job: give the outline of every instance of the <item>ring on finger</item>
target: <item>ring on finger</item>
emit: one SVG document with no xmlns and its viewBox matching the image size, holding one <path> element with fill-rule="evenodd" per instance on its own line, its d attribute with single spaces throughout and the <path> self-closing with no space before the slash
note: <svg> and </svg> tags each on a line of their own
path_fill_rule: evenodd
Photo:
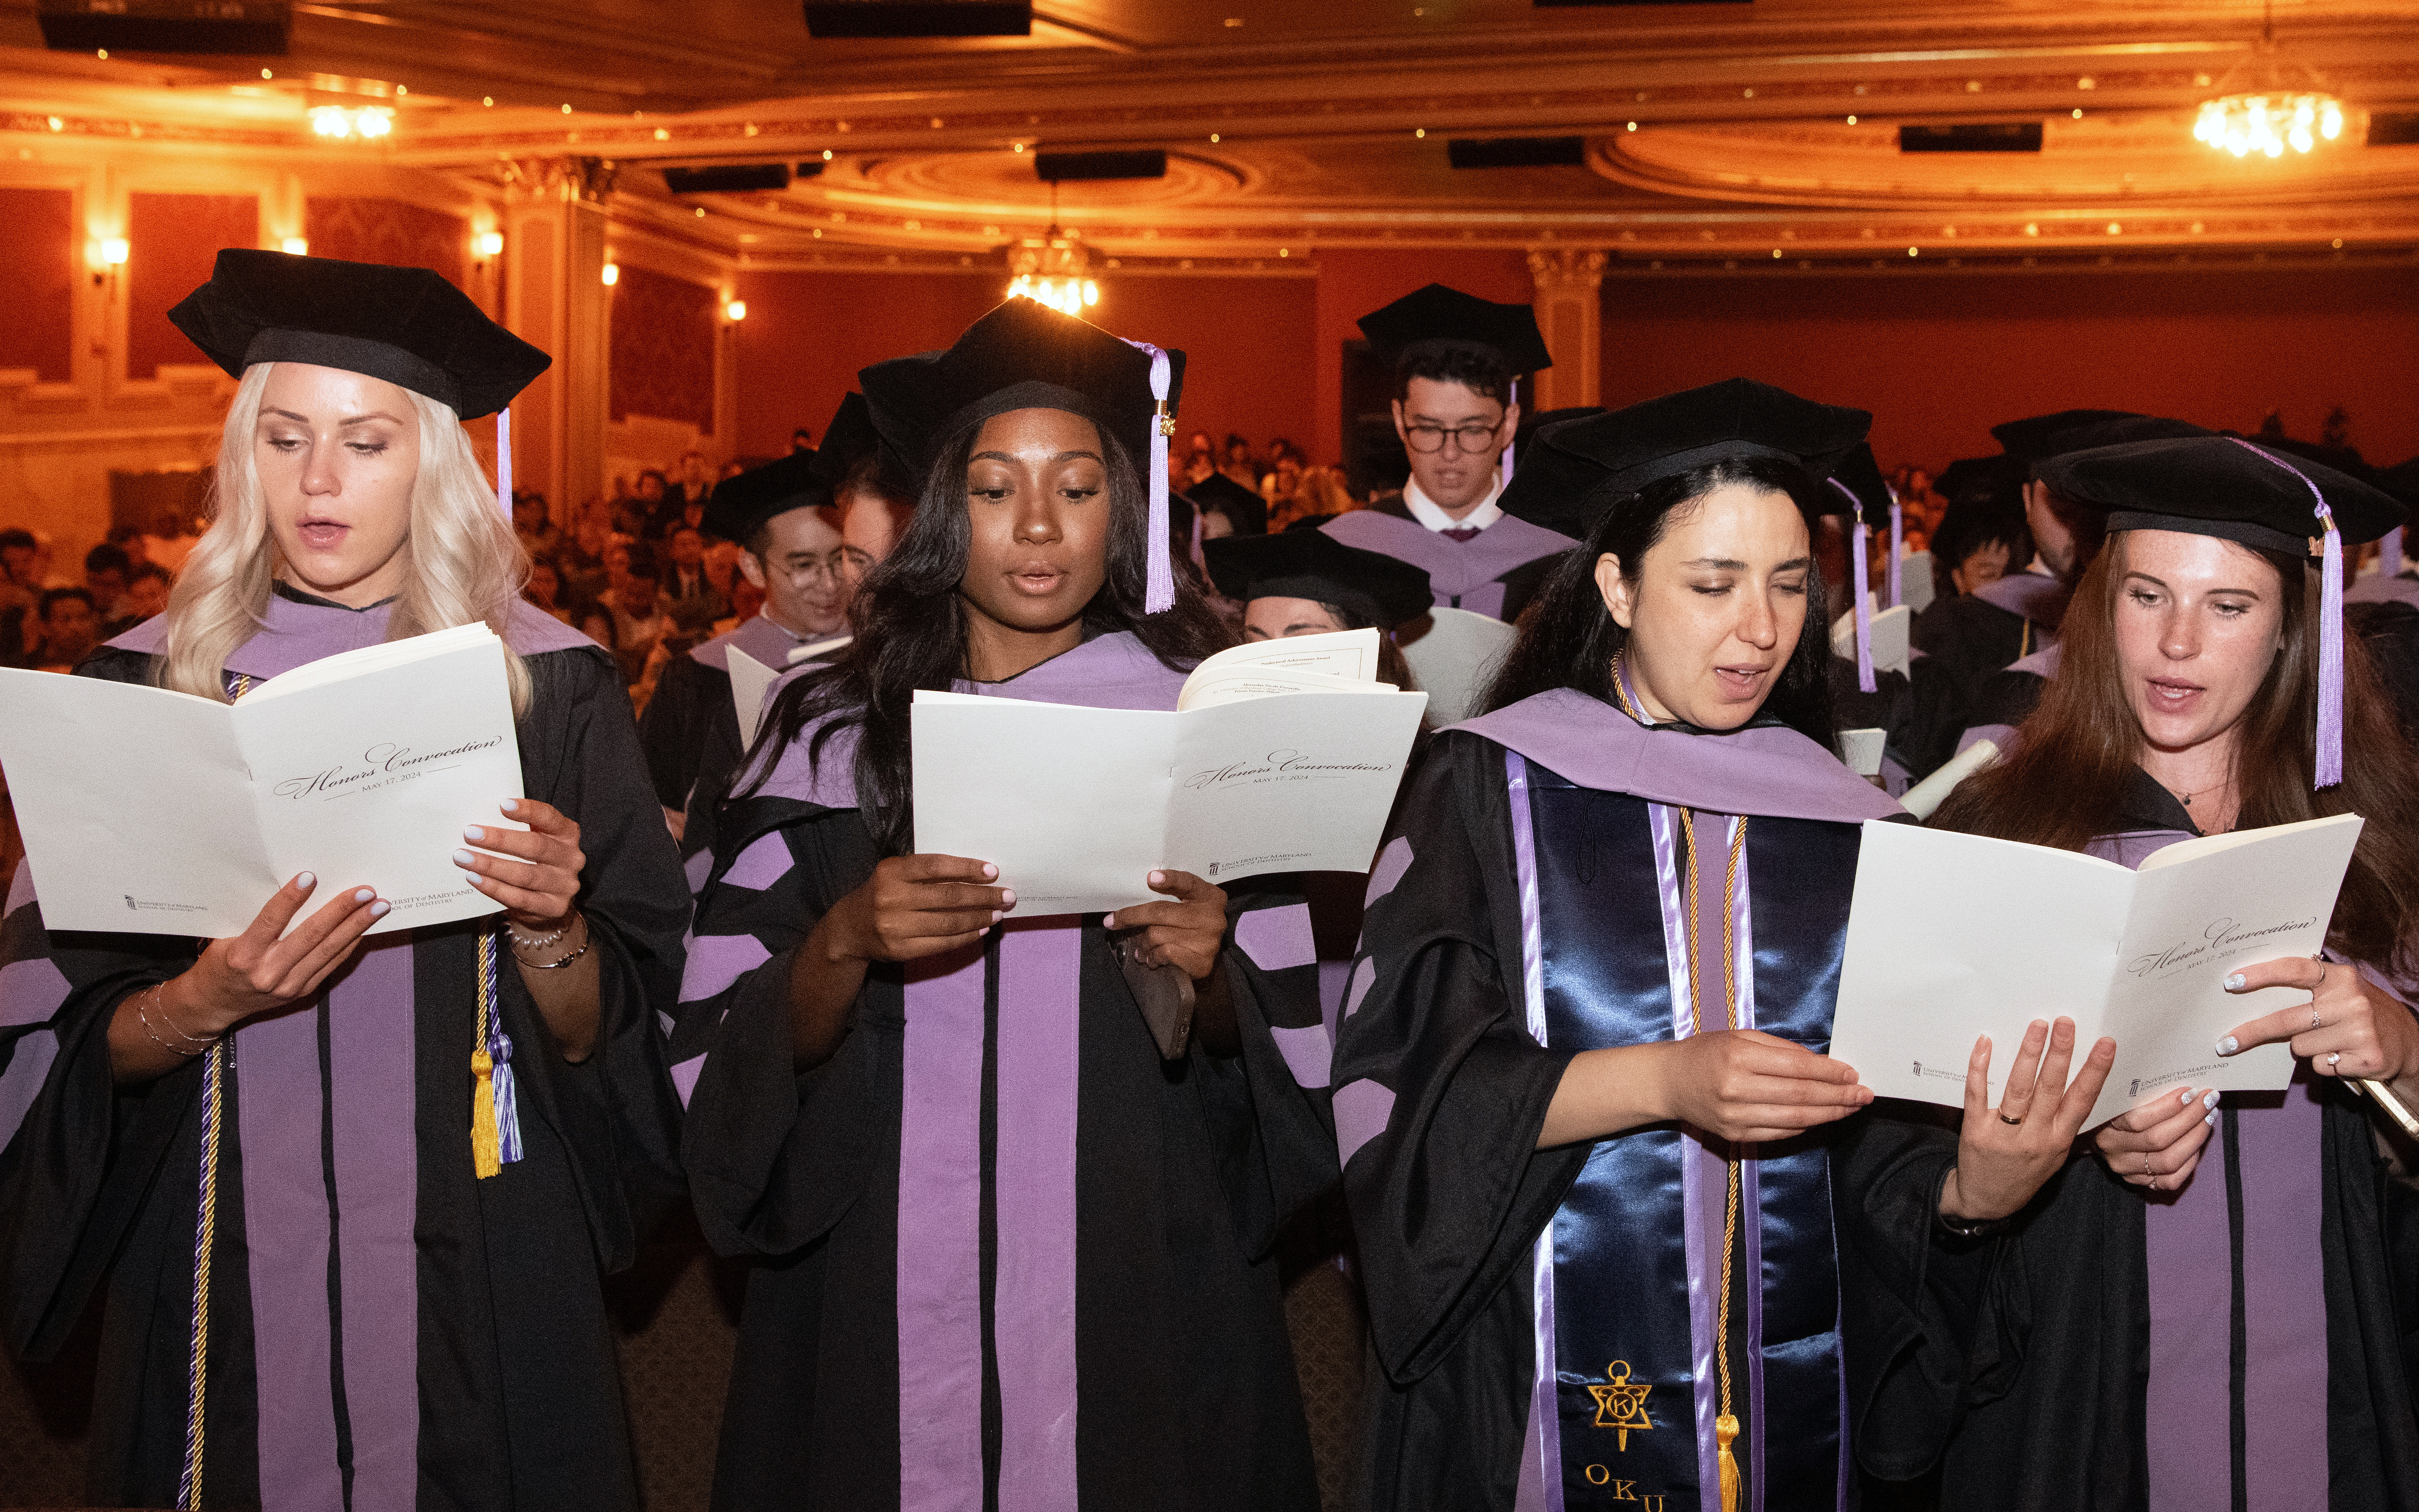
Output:
<svg viewBox="0 0 2419 1512">
<path fill-rule="evenodd" d="M 2331 1073 L 2341 1074 L 2336 1069 L 2341 1059 L 2341 1052 L 2329 1054 L 2326 1064 L 2328 1070 Z"/>
<path fill-rule="evenodd" d="M 2314 1031 L 2323 1026 L 2323 1021 L 2321 1015 L 2313 1008 L 2313 1020 L 2311 1027 Z"/>
<path fill-rule="evenodd" d="M 1997 1116 L 2004 1124 L 2011 1126 L 2020 1126 L 2024 1120 L 2022 1117 L 2011 1117 L 2003 1110 L 1998 1112 Z"/>
</svg>

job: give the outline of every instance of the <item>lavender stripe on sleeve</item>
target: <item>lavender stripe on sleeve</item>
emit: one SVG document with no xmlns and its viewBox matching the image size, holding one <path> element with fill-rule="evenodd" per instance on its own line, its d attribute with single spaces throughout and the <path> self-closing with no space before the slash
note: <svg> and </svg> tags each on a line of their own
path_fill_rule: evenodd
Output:
<svg viewBox="0 0 2419 1512">
<path fill-rule="evenodd" d="M 995 1219 L 997 1235 L 994 1322 L 1002 1415 L 998 1501 L 999 1512 L 1053 1512 L 1077 1504 L 1076 1242 L 1077 1072 L 1080 1057 L 1082 928 L 1064 918 L 1012 921 L 1001 929 L 996 1086 Z"/>
<path fill-rule="evenodd" d="M 689 888 L 693 895 L 701 891 L 710 876 L 714 860 L 714 855 L 711 849 L 701 849 L 684 863 L 684 873 Z"/>
<path fill-rule="evenodd" d="M 1395 1101 L 1395 1093 L 1374 1080 L 1362 1079 L 1336 1088 L 1333 1095 L 1333 1106 L 1341 1165 L 1348 1165 L 1360 1148 L 1385 1131 Z"/>
<path fill-rule="evenodd" d="M 1386 844 L 1370 873 L 1364 907 L 1372 905 L 1394 890 L 1413 862 L 1413 850 L 1407 836 L 1397 836 Z"/>
<path fill-rule="evenodd" d="M 746 974 L 770 959 L 770 951 L 752 934 L 698 936 L 689 941 L 679 999 L 683 1003 L 703 1000 L 718 995 Z"/>
<path fill-rule="evenodd" d="M 985 1479 L 979 1412 L 966 1407 L 981 1400 L 983 1341 L 979 1268 L 980 1136 L 985 979 L 984 950 L 979 946 L 910 964 L 905 997 L 897 1255 L 901 1512 L 982 1512 Z"/>
<path fill-rule="evenodd" d="M 681 1103 L 685 1109 L 692 1099 L 695 1086 L 708 1058 L 706 1055 L 700 1055 L 670 1066 L 669 1070 Z"/>
<path fill-rule="evenodd" d="M 723 883 L 749 890 L 762 891 L 769 888 L 792 869 L 793 863 L 785 837 L 778 830 L 762 836 L 747 845 L 722 876 Z"/>
<path fill-rule="evenodd" d="M 1329 1028 L 1324 1023 L 1298 1027 L 1271 1026 L 1271 1033 L 1296 1083 L 1304 1088 L 1325 1088 L 1331 1081 L 1333 1053 Z"/>
<path fill-rule="evenodd" d="M 352 1512 L 414 1512 L 419 1492 L 418 1275 L 414 1233 L 417 1181 L 412 936 L 407 933 L 369 941 L 330 992 L 332 1137 L 339 1215 L 345 1384 L 353 1454 Z"/>
<path fill-rule="evenodd" d="M 1241 914 L 1234 927 L 1235 941 L 1260 969 L 1271 972 L 1315 964 L 1317 956 L 1310 912 L 1306 903 L 1256 909 Z"/>
<path fill-rule="evenodd" d="M 69 983 L 53 961 L 46 957 L 28 957 L 0 967 L 0 1027 L 41 1024 L 53 1018 L 70 992 Z"/>
<path fill-rule="evenodd" d="M 5 1149 L 45 1084 L 59 1047 L 55 1031 L 46 1028 L 31 1032 L 18 1040 L 7 1069 L 0 1072 L 0 1149 Z"/>
</svg>

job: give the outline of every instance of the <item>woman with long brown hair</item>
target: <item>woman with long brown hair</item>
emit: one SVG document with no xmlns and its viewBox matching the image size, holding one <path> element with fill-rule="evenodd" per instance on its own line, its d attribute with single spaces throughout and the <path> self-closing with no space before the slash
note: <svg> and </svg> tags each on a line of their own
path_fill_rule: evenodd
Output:
<svg viewBox="0 0 2419 1512">
<path fill-rule="evenodd" d="M 2285 1094 L 2173 1091 L 2103 1126 L 2039 1187 L 1984 1200 L 1946 1180 L 1928 1345 L 1963 1352 L 1960 1370 L 1905 1371 L 1882 1397 L 1915 1409 L 1887 1414 L 1893 1473 L 1938 1469 L 1943 1504 L 1962 1508 L 2419 1507 L 2419 1430 L 2405 1350 L 2414 1203 L 2376 1137 L 2386 1122 L 2345 1078 L 2383 1080 L 2408 1103 L 2419 1092 L 2419 1023 L 2388 982 L 2419 978 L 2419 770 L 2357 639 L 2341 633 L 2342 552 L 2399 522 L 2399 503 L 2348 476 L 2227 437 L 2205 436 L 2113 445 L 2042 464 L 2049 487 L 2110 512 L 2110 544 L 2084 576 L 2065 620 L 2062 662 L 2005 764 L 1968 781 L 1934 821 L 1947 828 L 2094 854 L 2131 866 L 2181 839 L 2351 812 L 2366 821 L 2319 958 L 2264 962 L 2228 977 L 2226 989 L 2303 988 L 2311 1001 L 2246 1022 L 2217 1041 L 2215 1057 L 2282 1041 L 2303 1063 Z M 2011 1094 L 2001 1115 L 2026 1118 L 2026 1100 Z"/>
</svg>

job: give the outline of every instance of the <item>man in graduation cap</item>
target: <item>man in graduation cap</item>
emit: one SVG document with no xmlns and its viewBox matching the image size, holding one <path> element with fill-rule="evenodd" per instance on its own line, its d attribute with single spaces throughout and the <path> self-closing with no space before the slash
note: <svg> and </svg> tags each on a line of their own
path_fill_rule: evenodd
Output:
<svg viewBox="0 0 2419 1512">
<path fill-rule="evenodd" d="M 1396 557 L 1429 573 L 1433 603 L 1507 619 L 1517 614 L 1518 604 L 1506 602 L 1518 574 L 1573 547 L 1572 539 L 1507 516 L 1499 501 L 1512 470 L 1501 465 L 1521 417 L 1515 386 L 1518 376 L 1552 365 L 1530 306 L 1491 302 L 1433 283 L 1360 319 L 1362 333 L 1394 363 L 1394 423 L 1410 459 L 1410 477 L 1399 494 L 1386 495 L 1369 508 L 1347 513 L 1320 527 L 1343 543 Z M 1542 567 L 1517 580 L 1533 587 Z"/>
<path fill-rule="evenodd" d="M 1267 503 L 1256 492 L 1216 471 L 1187 486 L 1180 494 L 1199 515 L 1203 539 L 1265 535 L 1268 517 Z"/>
<path fill-rule="evenodd" d="M 758 615 L 667 664 L 640 722 L 641 739 L 658 800 L 678 835 L 714 722 L 733 709 L 730 656 L 734 649 L 776 671 L 847 643 L 848 590 L 842 532 L 831 521 L 835 501 L 828 460 L 807 449 L 724 480 L 707 502 L 706 530 L 741 547 L 740 571 L 766 595 Z"/>
</svg>

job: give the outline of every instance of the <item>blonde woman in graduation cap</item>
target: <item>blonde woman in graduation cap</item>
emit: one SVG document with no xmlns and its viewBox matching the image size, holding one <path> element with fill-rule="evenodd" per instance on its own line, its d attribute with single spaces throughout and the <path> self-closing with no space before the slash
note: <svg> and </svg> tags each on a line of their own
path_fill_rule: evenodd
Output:
<svg viewBox="0 0 2419 1512">
<path fill-rule="evenodd" d="M 649 1213 L 675 1190 L 673 1103 L 654 1011 L 677 978 L 686 895 L 609 656 L 516 596 L 529 565 L 460 424 L 499 410 L 548 363 L 433 272 L 232 249 L 170 318 L 239 382 L 218 455 L 214 522 L 181 574 L 167 611 L 117 640 L 80 672 L 233 702 L 260 683 L 333 654 L 479 622 L 501 638 L 525 788 L 493 813 L 467 813 L 455 865 L 497 911 L 457 923 L 372 931 L 393 908 L 365 879 L 300 873 L 267 900 L 242 934 L 216 940 L 46 931 L 28 867 L 14 879 L 0 936 L 0 1317 L 12 1350 L 38 1360 L 55 1352 L 98 1289 L 107 1294 L 87 1496 L 109 1504 L 310 1508 L 630 1508 L 637 1490 L 597 1273 L 627 1263 Z"/>
<path fill-rule="evenodd" d="M 2286 1043 L 2301 1064 L 2285 1093 L 2216 1092 L 2187 1082 L 2140 1089 L 2134 1109 L 2070 1144 L 2095 1087 L 2025 1072 L 2046 1036 L 2053 1064 L 2082 1052 L 2067 1021 L 2035 1025 L 1998 1109 L 1985 1108 L 1985 1046 L 1977 1046 L 1963 1134 L 1940 1188 L 1923 1304 L 1876 1316 L 1869 1465 L 1895 1478 L 1937 1474 L 1943 1504 L 1968 1509 L 2362 1509 L 2419 1507 L 2419 1439 L 2407 1333 L 2419 1302 L 2419 1202 L 2393 1116 L 2352 1080 L 2369 1079 L 2406 1107 L 2419 1105 L 2419 1026 L 2410 1006 L 2419 972 L 2419 764 L 2341 608 L 2344 555 L 2401 520 L 2392 497 L 2322 465 L 2236 437 L 2199 434 L 2133 441 L 2062 455 L 2040 465 L 2042 483 L 2107 515 L 2110 535 L 2065 611 L 2060 661 L 2005 764 L 1968 779 L 1933 821 L 1948 828 L 2088 853 L 2129 866 L 2188 838 L 2355 812 L 2365 822 L 2319 956 L 2244 964 L 2224 981 L 2229 993 L 2287 987 L 2284 1008 L 2254 1009 L 2209 1049 L 2212 1063 L 2264 1043 Z"/>
</svg>

